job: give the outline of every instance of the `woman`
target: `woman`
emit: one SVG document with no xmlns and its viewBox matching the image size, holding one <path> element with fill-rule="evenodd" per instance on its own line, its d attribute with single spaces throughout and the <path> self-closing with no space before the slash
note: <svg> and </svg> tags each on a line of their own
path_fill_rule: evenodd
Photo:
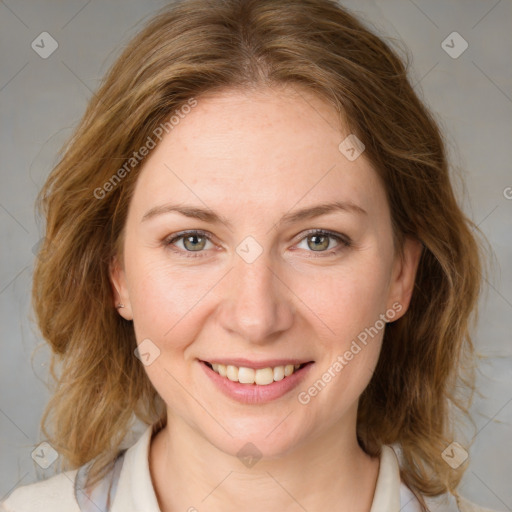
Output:
<svg viewBox="0 0 512 512">
<path fill-rule="evenodd" d="M 34 275 L 33 299 L 41 330 L 53 349 L 58 385 L 42 420 L 43 428 L 65 471 L 47 480 L 16 489 L 2 506 L 7 510 L 282 511 L 333 509 L 355 511 L 434 510 L 435 495 L 463 510 L 477 510 L 455 491 L 467 464 L 448 412 L 453 404 L 466 413 L 468 402 L 453 394 L 461 378 L 472 392 L 472 346 L 469 328 L 480 290 L 482 263 L 474 226 L 455 202 L 440 130 L 407 81 L 405 66 L 393 50 L 332 0 L 228 0 L 221 2 L 189 0 L 165 8 L 128 46 L 109 73 L 40 195 L 48 229 Z M 121 448 L 135 415 L 148 426 L 134 446 Z"/>
</svg>

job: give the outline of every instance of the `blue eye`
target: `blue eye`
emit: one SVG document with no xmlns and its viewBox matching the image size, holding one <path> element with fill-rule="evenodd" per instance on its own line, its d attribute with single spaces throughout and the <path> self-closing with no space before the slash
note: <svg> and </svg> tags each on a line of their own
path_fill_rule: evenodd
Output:
<svg viewBox="0 0 512 512">
<path fill-rule="evenodd" d="M 205 256 L 204 252 L 208 243 L 212 244 L 211 237 L 207 232 L 200 230 L 191 230 L 174 235 L 164 241 L 164 245 L 177 253 L 186 257 L 201 257 Z M 316 229 L 308 232 L 299 242 L 306 241 L 309 252 L 318 253 L 322 253 L 321 256 L 325 256 L 334 255 L 344 248 L 349 248 L 352 244 L 351 239 L 347 236 L 320 229 Z M 330 240 L 334 240 L 338 243 L 333 249 L 331 246 Z M 183 248 L 178 248 L 175 244 L 181 241 Z"/>
</svg>

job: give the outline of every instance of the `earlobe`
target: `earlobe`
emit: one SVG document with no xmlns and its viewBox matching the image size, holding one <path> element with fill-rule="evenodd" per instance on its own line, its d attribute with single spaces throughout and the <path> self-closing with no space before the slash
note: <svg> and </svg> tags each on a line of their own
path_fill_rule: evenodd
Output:
<svg viewBox="0 0 512 512">
<path fill-rule="evenodd" d="M 111 261 L 109 268 L 109 276 L 112 288 L 115 309 L 121 316 L 127 320 L 133 320 L 133 318 L 126 281 L 126 277 L 125 272 L 121 265 L 117 256 L 114 256 Z"/>
<path fill-rule="evenodd" d="M 398 302 L 402 307 L 400 316 L 404 315 L 409 307 L 414 287 L 416 274 L 423 250 L 423 244 L 417 238 L 406 237 L 403 247 L 402 256 L 398 255 L 393 273 L 393 277 L 390 292 L 390 298 L 391 304 Z"/>
</svg>

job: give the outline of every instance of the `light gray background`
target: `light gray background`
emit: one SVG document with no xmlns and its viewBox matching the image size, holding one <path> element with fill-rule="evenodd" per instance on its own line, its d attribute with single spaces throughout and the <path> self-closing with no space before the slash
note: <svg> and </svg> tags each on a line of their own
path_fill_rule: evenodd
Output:
<svg viewBox="0 0 512 512">
<path fill-rule="evenodd" d="M 56 160 L 56 153 L 80 118 L 102 75 L 143 22 L 165 3 L 157 0 L 138 2 L 134 0 L 44 1 L 0 0 L 0 145 L 1 167 L 0 213 L 1 246 L 0 289 L 0 501 L 15 487 L 52 474 L 51 469 L 36 471 L 31 452 L 40 439 L 39 421 L 49 394 L 45 387 L 48 350 L 37 352 L 32 367 L 29 356 L 41 340 L 30 318 L 30 289 L 34 258 L 33 247 L 42 236 L 41 223 L 35 220 L 33 204 L 37 193 Z M 478 351 L 487 357 L 481 363 L 478 383 L 482 396 L 476 395 L 472 413 L 478 431 L 470 455 L 470 465 L 459 491 L 470 500 L 497 510 L 512 510 L 512 349 L 511 345 L 512 315 L 512 188 L 512 111 L 511 57 L 512 53 L 512 4 L 510 0 L 454 1 L 401 0 L 361 1 L 343 1 L 384 35 L 403 40 L 413 57 L 411 75 L 418 91 L 443 125 L 455 165 L 462 170 L 467 190 L 458 187 L 460 200 L 466 212 L 486 234 L 496 254 L 498 266 L 481 301 L 481 318 L 474 340 Z M 48 59 L 43 59 L 30 47 L 33 40 L 45 30 L 57 40 L 59 47 Z M 441 48 L 442 41 L 455 30 L 470 44 L 467 50 L 455 60 Z"/>
</svg>

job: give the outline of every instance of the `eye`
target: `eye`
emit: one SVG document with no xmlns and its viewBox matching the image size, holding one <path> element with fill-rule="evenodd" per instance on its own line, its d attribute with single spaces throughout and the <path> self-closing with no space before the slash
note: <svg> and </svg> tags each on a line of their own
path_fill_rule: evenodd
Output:
<svg viewBox="0 0 512 512">
<path fill-rule="evenodd" d="M 210 236 L 205 232 L 198 230 L 183 232 L 173 236 L 165 241 L 165 245 L 170 247 L 174 251 L 180 253 L 186 252 L 187 253 L 199 253 L 197 254 L 187 254 L 186 257 L 202 257 L 201 253 L 208 242 L 212 244 Z M 182 242 L 183 248 L 178 249 L 174 246 L 178 242 Z"/>
<path fill-rule="evenodd" d="M 352 241 L 347 236 L 320 229 L 316 229 L 308 232 L 306 236 L 301 239 L 301 243 L 305 242 L 310 252 L 316 252 L 325 253 L 321 256 L 337 254 L 342 247 L 351 247 Z M 337 244 L 332 251 L 328 249 L 332 249 L 331 240 L 335 240 Z"/>
<path fill-rule="evenodd" d="M 186 257 L 203 257 L 206 247 L 208 243 L 212 244 L 211 237 L 208 233 L 201 230 L 192 230 L 173 235 L 164 241 L 164 245 L 177 253 Z M 348 236 L 320 229 L 317 229 L 307 232 L 306 236 L 302 237 L 300 242 L 306 242 L 309 252 L 318 252 L 323 253 L 322 256 L 327 256 L 336 254 L 344 247 L 349 247 L 353 244 Z M 338 244 L 332 251 L 330 240 L 335 240 Z M 182 243 L 182 248 L 177 247 L 177 243 Z"/>
</svg>

